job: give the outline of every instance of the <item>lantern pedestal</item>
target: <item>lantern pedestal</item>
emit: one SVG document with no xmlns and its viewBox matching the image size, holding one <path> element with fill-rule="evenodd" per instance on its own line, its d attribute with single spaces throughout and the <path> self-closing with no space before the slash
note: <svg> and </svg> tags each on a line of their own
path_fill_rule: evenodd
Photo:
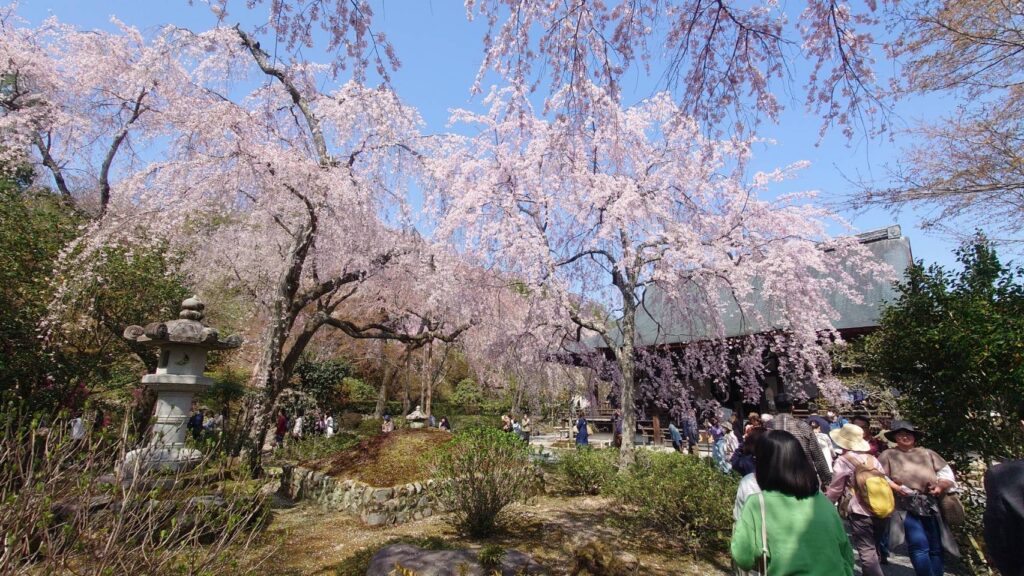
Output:
<svg viewBox="0 0 1024 576">
<path fill-rule="evenodd" d="M 142 383 L 157 394 L 154 424 L 149 445 L 129 452 L 122 465 L 126 475 L 155 470 L 174 472 L 189 469 L 204 457 L 199 450 L 186 446 L 187 427 L 195 395 L 204 391 L 214 382 L 203 374 L 208 350 L 238 348 L 242 339 L 236 335 L 220 341 L 217 331 L 202 324 L 204 304 L 194 297 L 183 301 L 179 319 L 161 323 L 152 323 L 145 327 L 131 326 L 125 330 L 125 338 L 140 344 L 160 347 L 160 356 L 156 373 L 143 376 Z"/>
</svg>

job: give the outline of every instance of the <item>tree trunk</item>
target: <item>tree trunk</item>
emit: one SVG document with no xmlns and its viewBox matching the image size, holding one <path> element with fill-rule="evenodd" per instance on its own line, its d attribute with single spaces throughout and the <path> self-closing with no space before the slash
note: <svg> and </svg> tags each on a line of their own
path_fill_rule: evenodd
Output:
<svg viewBox="0 0 1024 576">
<path fill-rule="evenodd" d="M 277 291 L 271 310 L 270 322 L 264 342 L 264 351 L 257 371 L 253 378 L 254 386 L 263 390 L 262 398 L 250 405 L 251 411 L 242 426 L 248 426 L 249 466 L 255 477 L 262 472 L 261 460 L 262 450 L 277 398 L 286 385 L 288 377 L 285 365 L 285 348 L 295 320 L 295 314 L 292 309 L 295 303 L 304 264 L 316 230 L 316 216 L 310 209 L 309 218 L 304 227 L 294 236 L 287 266 L 278 280 Z"/>
<path fill-rule="evenodd" d="M 402 402 L 403 416 L 411 412 L 410 369 L 411 355 L 407 353 L 405 361 L 405 374 L 402 398 Z"/>
<path fill-rule="evenodd" d="M 423 360 L 420 372 L 420 381 L 418 401 L 417 404 L 423 409 L 428 383 L 431 379 L 431 374 L 432 346 L 428 344 L 423 351 L 424 360 Z"/>
<path fill-rule="evenodd" d="M 429 418 L 431 414 L 431 394 L 434 377 L 434 373 L 431 369 L 432 353 L 432 342 L 426 346 L 426 357 L 424 378 L 421 383 L 421 393 L 420 402 L 424 414 Z"/>
<path fill-rule="evenodd" d="M 374 414 L 374 418 L 378 419 L 382 418 L 386 410 L 387 392 L 396 370 L 394 366 L 389 362 L 386 354 L 388 345 L 388 341 L 382 341 L 381 350 L 381 357 L 382 375 Z"/>
<path fill-rule="evenodd" d="M 636 303 L 634 302 L 632 290 L 628 290 L 620 287 L 623 294 L 623 315 L 620 326 L 622 340 L 621 345 L 614 350 L 622 378 L 620 394 L 623 423 L 623 431 L 618 466 L 620 470 L 625 470 L 634 462 L 634 439 L 636 427 L 636 421 L 634 369 L 635 351 L 634 347 Z"/>
<path fill-rule="evenodd" d="M 388 383 L 388 379 L 387 374 L 383 374 L 381 380 L 381 382 L 379 387 L 377 399 L 373 415 L 375 419 L 379 419 L 383 417 L 386 408 Z"/>
</svg>

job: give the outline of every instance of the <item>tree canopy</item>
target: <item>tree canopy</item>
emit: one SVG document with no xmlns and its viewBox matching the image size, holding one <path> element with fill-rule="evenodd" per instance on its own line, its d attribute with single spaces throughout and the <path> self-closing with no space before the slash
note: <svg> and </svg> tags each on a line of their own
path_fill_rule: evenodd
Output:
<svg viewBox="0 0 1024 576">
<path fill-rule="evenodd" d="M 926 268 L 919 262 L 908 270 L 907 280 L 898 284 L 899 298 L 882 314 L 880 331 L 867 337 L 867 370 L 874 371 L 901 395 L 901 412 L 927 433 L 927 443 L 946 457 L 964 465 L 975 454 L 987 460 L 1018 455 L 1024 441 L 1014 412 L 1024 394 L 1024 268 L 1001 262 L 989 240 L 980 236 L 957 251 L 962 270 L 950 272 L 936 265 Z"/>
</svg>

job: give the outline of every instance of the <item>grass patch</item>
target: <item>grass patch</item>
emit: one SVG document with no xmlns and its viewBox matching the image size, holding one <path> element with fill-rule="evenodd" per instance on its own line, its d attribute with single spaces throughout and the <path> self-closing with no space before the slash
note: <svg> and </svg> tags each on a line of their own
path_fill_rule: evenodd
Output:
<svg viewBox="0 0 1024 576">
<path fill-rule="evenodd" d="M 374 486 L 385 487 L 425 480 L 431 476 L 431 462 L 436 450 L 451 440 L 451 434 L 432 429 L 401 429 L 388 434 L 383 434 L 367 438 L 344 450 L 319 459 L 303 462 L 304 466 L 313 467 L 335 477 L 352 478 Z"/>
<path fill-rule="evenodd" d="M 352 447 L 358 440 L 358 436 L 347 433 L 339 433 L 330 438 L 323 436 L 312 436 L 299 440 L 289 439 L 283 447 L 276 448 L 266 460 L 267 465 L 278 466 L 282 464 L 322 459 Z"/>
</svg>

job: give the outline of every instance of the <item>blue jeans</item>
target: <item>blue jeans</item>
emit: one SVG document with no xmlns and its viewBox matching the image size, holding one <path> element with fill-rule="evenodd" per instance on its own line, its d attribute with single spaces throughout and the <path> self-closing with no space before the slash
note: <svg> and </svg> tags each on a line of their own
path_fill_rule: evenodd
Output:
<svg viewBox="0 0 1024 576">
<path fill-rule="evenodd" d="M 917 576 L 942 576 L 944 570 L 940 523 L 938 516 L 926 517 L 918 516 L 908 512 L 904 520 L 905 535 L 911 562 Z"/>
</svg>

